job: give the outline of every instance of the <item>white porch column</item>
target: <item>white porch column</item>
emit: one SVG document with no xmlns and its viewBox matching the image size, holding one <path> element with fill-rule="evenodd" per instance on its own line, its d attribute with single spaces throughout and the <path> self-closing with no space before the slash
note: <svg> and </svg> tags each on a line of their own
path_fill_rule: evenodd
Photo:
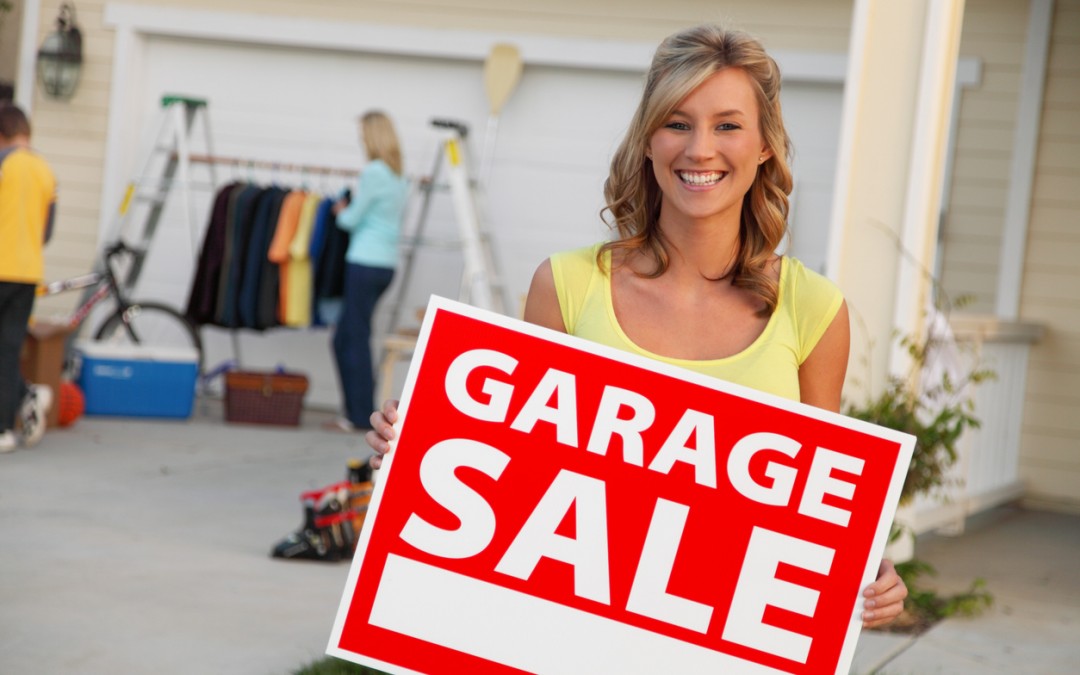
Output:
<svg viewBox="0 0 1080 675">
<path fill-rule="evenodd" d="M 852 401 L 881 390 L 890 371 L 903 373 L 906 369 L 901 351 L 893 352 L 893 331 L 916 332 L 921 328 L 933 262 L 964 0 L 855 0 L 842 133 L 832 217 L 828 274 L 838 282 L 847 298 L 852 317 L 852 348 L 846 397 Z"/>
<path fill-rule="evenodd" d="M 963 0 L 855 0 L 843 125 L 832 227 L 829 271 L 846 295 L 852 316 L 852 346 L 846 397 L 855 401 L 882 391 L 889 373 L 907 374 L 909 364 L 906 352 L 895 344 L 893 333 L 920 334 L 931 284 L 948 137 L 964 4 Z M 887 555 L 897 561 L 909 560 L 914 553 L 911 533 L 890 545 Z M 910 527 L 911 506 L 899 510 L 896 522 Z"/>
</svg>

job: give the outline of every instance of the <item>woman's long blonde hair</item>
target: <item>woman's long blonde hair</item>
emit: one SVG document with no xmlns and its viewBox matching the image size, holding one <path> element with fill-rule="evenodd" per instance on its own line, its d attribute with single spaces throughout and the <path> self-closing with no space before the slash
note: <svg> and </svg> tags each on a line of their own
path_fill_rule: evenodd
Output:
<svg viewBox="0 0 1080 675">
<path fill-rule="evenodd" d="M 651 138 L 687 95 L 716 73 L 726 68 L 740 68 L 750 76 L 760 112 L 760 127 L 763 140 L 771 155 L 761 166 L 743 202 L 737 255 L 729 274 L 733 285 L 749 290 L 765 303 L 761 315 L 771 315 L 777 304 L 778 286 L 765 267 L 786 233 L 792 178 L 787 161 L 791 144 L 783 123 L 780 101 L 781 76 L 777 65 L 756 39 L 743 32 L 727 30 L 715 25 L 700 25 L 669 36 L 658 47 L 648 73 L 642 99 L 624 139 L 614 155 L 604 189 L 606 204 L 601 215 L 618 233 L 620 238 L 601 247 L 598 263 L 605 250 L 639 250 L 654 258 L 656 265 L 649 277 L 657 277 L 665 272 L 670 262 L 658 225 L 662 195 L 646 152 Z"/>
<path fill-rule="evenodd" d="M 386 163 L 396 175 L 402 175 L 403 165 L 399 141 L 393 123 L 383 111 L 373 110 L 362 115 L 360 121 L 362 138 L 369 160 L 380 159 Z"/>
</svg>

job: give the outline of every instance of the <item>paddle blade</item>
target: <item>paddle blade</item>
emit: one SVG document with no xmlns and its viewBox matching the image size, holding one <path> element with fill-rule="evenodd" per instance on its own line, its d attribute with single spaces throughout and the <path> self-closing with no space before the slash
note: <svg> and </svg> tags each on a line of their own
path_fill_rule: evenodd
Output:
<svg viewBox="0 0 1080 675">
<path fill-rule="evenodd" d="M 484 67 L 484 82 L 491 115 L 499 115 L 502 108 L 514 90 L 521 76 L 523 66 L 518 48 L 510 44 L 501 43 L 493 45 Z"/>
</svg>

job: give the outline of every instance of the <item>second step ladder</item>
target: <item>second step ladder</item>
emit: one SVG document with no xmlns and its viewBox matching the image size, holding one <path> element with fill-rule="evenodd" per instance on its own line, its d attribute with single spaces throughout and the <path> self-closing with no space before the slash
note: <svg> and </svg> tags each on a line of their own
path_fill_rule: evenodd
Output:
<svg viewBox="0 0 1080 675">
<path fill-rule="evenodd" d="M 396 363 L 410 356 L 415 346 L 416 335 L 401 328 L 401 314 L 407 299 L 418 251 L 424 244 L 425 231 L 435 193 L 448 188 L 451 194 L 463 260 L 463 269 L 459 300 L 480 308 L 504 314 L 509 306 L 490 232 L 479 212 L 476 184 L 472 179 L 465 142 L 469 128 L 462 122 L 437 118 L 430 123 L 443 133 L 430 176 L 420 182 L 420 205 L 415 227 L 404 250 L 399 282 L 391 303 L 391 312 L 380 361 L 379 403 L 389 398 L 392 388 L 393 371 Z M 445 184 L 440 178 L 445 168 Z"/>
</svg>

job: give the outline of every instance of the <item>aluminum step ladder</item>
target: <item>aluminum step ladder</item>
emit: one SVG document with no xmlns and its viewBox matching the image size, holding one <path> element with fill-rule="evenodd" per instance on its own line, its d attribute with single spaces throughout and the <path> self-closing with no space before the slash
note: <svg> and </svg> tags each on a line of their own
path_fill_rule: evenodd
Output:
<svg viewBox="0 0 1080 675">
<path fill-rule="evenodd" d="M 157 132 L 149 148 L 143 153 L 134 176 L 128 183 L 115 218 L 103 242 L 102 251 L 120 240 L 133 250 L 132 258 L 122 279 L 117 280 L 129 293 L 137 282 L 156 233 L 166 204 L 174 189 L 180 190 L 184 218 L 192 238 L 192 251 L 197 250 L 197 234 L 199 230 L 193 199 L 191 164 L 193 137 L 197 128 L 202 127 L 206 155 L 213 156 L 207 99 L 168 94 L 162 96 Z M 216 185 L 213 163 L 208 165 L 211 185 Z M 104 260 L 101 255 L 95 263 L 95 271 L 103 270 Z"/>
</svg>

